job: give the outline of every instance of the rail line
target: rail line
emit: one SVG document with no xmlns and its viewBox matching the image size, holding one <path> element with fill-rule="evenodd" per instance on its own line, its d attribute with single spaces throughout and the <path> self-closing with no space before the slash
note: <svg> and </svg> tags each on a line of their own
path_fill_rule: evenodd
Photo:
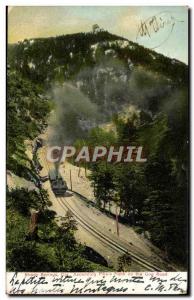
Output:
<svg viewBox="0 0 194 300">
<path fill-rule="evenodd" d="M 143 267 L 148 271 L 154 271 L 163 272 L 164 270 L 154 264 L 153 264 L 149 262 L 145 259 L 136 254 L 133 253 L 126 247 L 122 245 L 122 246 L 116 241 L 112 239 L 103 233 L 92 225 L 88 223 L 76 212 L 67 202 L 63 201 L 65 199 L 62 197 L 57 197 L 58 202 L 61 207 L 65 210 L 69 210 L 74 216 L 79 225 L 81 226 L 91 234 L 102 242 L 118 252 L 122 254 L 129 254 L 133 261 L 134 261 Z M 42 157 L 46 166 L 48 171 L 50 170 L 48 163 L 45 158 L 43 154 Z M 82 195 L 76 192 L 72 191 L 76 195 L 81 198 L 86 198 Z"/>
<path fill-rule="evenodd" d="M 112 248 L 122 254 L 129 254 L 133 261 L 137 262 L 137 263 L 145 268 L 149 271 L 155 271 L 162 272 L 163 270 L 148 262 L 142 258 L 141 258 L 130 251 L 126 248 L 120 245 L 115 241 L 114 241 L 109 237 L 102 233 L 102 232 L 95 228 L 90 224 L 85 221 L 69 204 L 63 201 L 64 200 L 62 197 L 58 197 L 59 201 L 60 201 L 62 206 L 70 211 L 74 216 L 78 223 L 93 235 L 104 243 Z"/>
</svg>

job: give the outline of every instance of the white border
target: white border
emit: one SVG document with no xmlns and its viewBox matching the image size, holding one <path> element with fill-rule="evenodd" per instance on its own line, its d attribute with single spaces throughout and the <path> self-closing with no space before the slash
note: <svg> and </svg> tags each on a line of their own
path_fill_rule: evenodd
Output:
<svg viewBox="0 0 194 300">
<path fill-rule="evenodd" d="M 5 47 L 5 5 L 12 6 L 49 6 L 47 5 L 55 6 L 59 5 L 64 6 L 66 5 L 71 6 L 75 5 L 84 6 L 98 5 L 105 6 L 103 5 L 127 6 L 131 5 L 138 6 L 144 5 L 148 6 L 150 5 L 157 6 L 167 6 L 180 5 L 189 6 L 192 10 L 193 6 L 193 1 L 171 0 L 165 0 L 161 1 L 153 0 L 141 1 L 137 0 L 133 1 L 126 0 L 122 0 L 122 2 L 118 0 L 115 1 L 111 0 L 73 0 L 75 1 L 69 0 L 54 0 L 56 1 L 36 0 L 31 1 L 25 0 L 11 0 L 13 1 L 5 0 L 0 0 L 0 40 L 1 44 L 0 67 L 0 99 L 1 103 L 0 114 L 0 134 L 1 150 L 0 157 L 1 161 L 0 166 L 0 221 L 0 239 L 1 243 L 0 262 L 0 299 L 7 299 L 8 295 L 5 295 L 5 155 L 6 151 L 5 146 L 5 60 L 6 56 Z M 191 120 L 194 115 L 193 112 L 193 107 L 191 104 Z M 194 179 L 191 177 L 191 187 L 194 186 Z M 143 297 L 129 297 L 132 299 L 145 298 Z M 191 277 L 191 293 L 192 291 L 193 280 Z M 194 138 L 193 129 L 191 132 L 191 138 Z M 36 295 L 36 299 L 41 299 L 42 297 Z M 193 39 L 193 31 L 191 27 L 192 41 Z M 191 215 L 193 215 L 193 206 L 192 205 Z M 22 299 L 28 299 L 28 297 L 23 296 Z M 192 202 L 193 191 L 192 189 L 191 200 Z M 172 297 L 164 297 L 167 299 L 172 299 Z M 193 225 L 192 218 L 191 216 L 191 225 Z M 191 86 L 193 86 L 193 80 L 192 78 Z M 192 160 L 192 167 L 194 167 L 194 163 Z M 51 299 L 45 295 L 44 299 L 46 298 Z M 173 297 L 173 299 L 178 298 L 179 297 Z M 191 232 L 192 237 L 194 232 Z M 192 123 L 192 130 L 193 128 L 193 121 Z M 193 155 L 193 148 L 191 153 Z M 192 98 L 191 100 L 190 100 L 192 105 Z M 193 269 L 193 263 L 192 265 L 192 271 Z M 87 297 L 88 300 L 91 297 Z M 191 67 L 193 67 L 193 62 Z"/>
<path fill-rule="evenodd" d="M 26 0 L 3 0 L 4 4 L 2 5 L 7 5 L 11 6 L 14 5 L 35 6 L 58 6 L 56 5 L 67 6 L 102 6 L 106 5 L 119 6 L 147 6 L 151 5 L 156 6 L 171 6 L 175 5 L 176 6 L 180 5 L 185 6 L 192 6 L 191 1 L 185 0 L 165 0 L 161 1 L 157 0 L 147 0 L 145 3 L 145 0 L 131 0 L 133 1 L 126 0 L 122 0 L 122 2 L 118 0 L 73 0 L 75 1 L 67 0 L 56 0 L 54 1 L 50 0 L 44 1 L 46 0 L 30 0 L 32 1 Z"/>
</svg>

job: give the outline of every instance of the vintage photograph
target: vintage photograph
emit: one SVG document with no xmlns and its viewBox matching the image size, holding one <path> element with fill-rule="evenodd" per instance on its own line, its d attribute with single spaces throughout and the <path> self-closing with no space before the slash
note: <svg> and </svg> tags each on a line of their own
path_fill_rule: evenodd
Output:
<svg viewBox="0 0 194 300">
<path fill-rule="evenodd" d="M 7 28 L 7 125 L 6 244 L 7 294 L 187 294 L 187 275 L 189 263 L 189 84 L 189 9 L 185 6 L 10 6 L 6 8 Z"/>
</svg>

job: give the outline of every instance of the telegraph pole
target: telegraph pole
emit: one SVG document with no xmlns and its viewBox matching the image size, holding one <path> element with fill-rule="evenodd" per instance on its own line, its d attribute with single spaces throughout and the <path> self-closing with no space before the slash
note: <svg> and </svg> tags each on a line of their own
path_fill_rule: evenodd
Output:
<svg viewBox="0 0 194 300">
<path fill-rule="evenodd" d="M 120 203 L 119 199 L 119 195 L 117 192 L 115 195 L 115 200 L 116 208 L 115 212 L 116 216 L 116 228 L 117 236 L 119 236 L 119 219 L 120 209 L 118 214 L 118 204 Z"/>
<path fill-rule="evenodd" d="M 70 180 L 71 192 L 72 190 L 72 182 L 71 169 L 70 170 Z"/>
<path fill-rule="evenodd" d="M 116 203 L 116 224 L 117 236 L 119 236 L 119 228 L 118 215 L 118 207 Z"/>
</svg>

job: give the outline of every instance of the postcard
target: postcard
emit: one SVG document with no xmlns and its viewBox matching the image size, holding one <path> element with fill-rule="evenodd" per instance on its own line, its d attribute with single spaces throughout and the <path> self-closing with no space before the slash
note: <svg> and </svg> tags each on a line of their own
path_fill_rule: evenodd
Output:
<svg viewBox="0 0 194 300">
<path fill-rule="evenodd" d="M 190 161 L 189 108 L 189 8 L 184 6 L 10 6 L 6 10 L 7 22 L 7 148 L 6 250 L 7 280 L 6 292 L 11 295 L 162 295 L 184 295 L 189 293 L 189 170 Z"/>
</svg>

